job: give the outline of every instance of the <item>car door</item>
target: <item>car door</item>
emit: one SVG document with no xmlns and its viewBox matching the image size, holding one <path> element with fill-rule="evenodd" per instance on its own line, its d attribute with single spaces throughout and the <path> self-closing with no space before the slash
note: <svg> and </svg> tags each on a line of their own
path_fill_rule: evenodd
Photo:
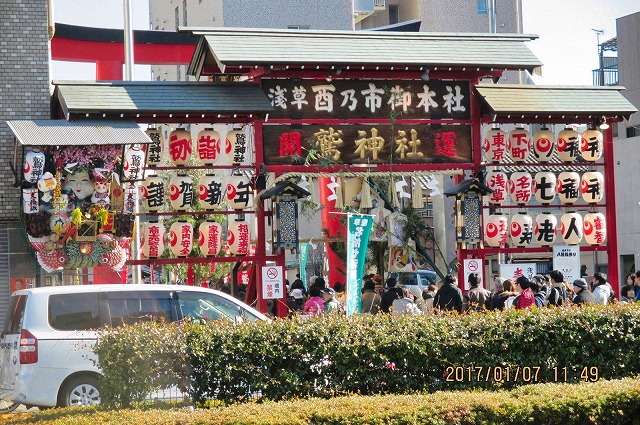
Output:
<svg viewBox="0 0 640 425">
<path fill-rule="evenodd" d="M 5 396 L 10 396 L 15 388 L 15 379 L 19 371 L 20 366 L 19 357 L 19 344 L 23 318 L 27 300 L 27 295 L 15 293 L 10 299 L 8 314 L 5 323 L 0 339 L 0 395 Z"/>
</svg>

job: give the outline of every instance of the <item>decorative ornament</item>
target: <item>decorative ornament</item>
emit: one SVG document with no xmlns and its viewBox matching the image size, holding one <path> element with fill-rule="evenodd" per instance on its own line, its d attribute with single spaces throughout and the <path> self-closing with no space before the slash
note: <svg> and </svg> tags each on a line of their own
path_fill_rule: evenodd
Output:
<svg viewBox="0 0 640 425">
<path fill-rule="evenodd" d="M 570 245 L 576 245 L 580 243 L 583 237 L 583 220 L 581 215 L 576 212 L 567 212 L 561 216 L 560 224 L 561 236 L 564 243 Z"/>
<path fill-rule="evenodd" d="M 564 130 L 560 131 L 558 135 L 557 146 L 558 156 L 561 161 L 568 162 L 574 162 L 577 158 L 580 147 L 580 138 L 578 133 L 573 126 L 567 125 Z"/>
<path fill-rule="evenodd" d="M 192 152 L 192 140 L 190 132 L 183 128 L 179 128 L 174 130 L 170 133 L 168 145 L 169 149 L 168 153 L 170 161 L 177 166 L 182 166 L 187 164 L 191 158 Z"/>
<path fill-rule="evenodd" d="M 146 210 L 151 212 L 160 210 L 164 205 L 164 181 L 159 175 L 148 175 L 141 186 L 141 194 Z"/>
<path fill-rule="evenodd" d="M 557 181 L 557 194 L 560 201 L 564 204 L 573 204 L 579 199 L 580 191 L 580 175 L 576 172 L 570 171 L 560 172 Z"/>
<path fill-rule="evenodd" d="M 153 128 L 151 128 L 144 131 L 153 143 L 143 146 L 143 150 L 146 150 L 146 162 L 149 167 L 154 167 L 158 165 L 162 160 L 162 156 L 164 144 L 162 133 L 160 130 Z"/>
<path fill-rule="evenodd" d="M 211 128 L 206 128 L 198 133 L 197 138 L 197 145 L 198 155 L 201 162 L 206 165 L 214 165 L 220 161 L 221 157 L 221 142 L 219 133 Z"/>
<path fill-rule="evenodd" d="M 504 161 L 507 141 L 507 134 L 499 128 L 499 124 L 493 123 L 491 130 L 486 131 L 483 138 L 483 148 L 485 157 L 487 161 L 495 163 Z"/>
<path fill-rule="evenodd" d="M 199 178 L 198 189 L 198 195 L 200 202 L 200 207 L 204 210 L 213 210 L 218 206 L 219 206 L 223 199 L 223 188 L 222 177 L 212 174 L 207 174 Z"/>
<path fill-rule="evenodd" d="M 240 165 L 244 163 L 247 158 L 249 150 L 247 135 L 240 130 L 233 130 L 226 133 L 225 150 L 228 163 L 234 165 Z"/>
<path fill-rule="evenodd" d="M 160 222 L 148 222 L 143 224 L 141 235 L 141 253 L 146 258 L 157 258 L 163 255 L 165 247 L 165 241 L 166 233 L 164 225 Z"/>
<path fill-rule="evenodd" d="M 244 220 L 240 221 L 232 219 L 228 222 L 227 241 L 229 252 L 233 255 L 244 255 L 248 254 L 250 235 L 249 223 Z"/>
<path fill-rule="evenodd" d="M 597 212 L 593 213 L 589 213 L 585 214 L 583 222 L 584 222 L 584 240 L 590 245 L 600 245 L 604 243 L 606 239 L 606 220 L 604 214 Z"/>
<path fill-rule="evenodd" d="M 172 224 L 170 228 L 170 249 L 174 256 L 179 257 L 186 257 L 190 254 L 193 247 L 193 227 L 191 223 L 187 222 L 177 221 Z"/>
<path fill-rule="evenodd" d="M 515 162 L 526 162 L 531 148 L 531 134 L 525 129 L 523 124 L 518 124 L 515 129 L 508 133 L 508 149 L 512 159 Z"/>
<path fill-rule="evenodd" d="M 172 208 L 177 211 L 186 211 L 191 207 L 193 199 L 193 181 L 191 177 L 186 175 L 178 175 L 170 180 L 169 189 L 169 197 Z"/>
<path fill-rule="evenodd" d="M 35 185 L 43 174 L 45 165 L 45 154 L 38 149 L 34 149 L 27 151 L 24 157 L 24 163 L 23 176 L 25 181 L 34 185 Z"/>
<path fill-rule="evenodd" d="M 591 128 L 582 133 L 580 148 L 582 156 L 585 161 L 595 162 L 601 158 L 603 150 L 603 137 L 602 133 L 598 130 L 594 128 Z"/>
<path fill-rule="evenodd" d="M 517 247 L 526 247 L 531 243 L 533 235 L 533 218 L 527 214 L 523 212 L 514 215 L 511 220 L 510 230 L 509 232 L 513 245 Z"/>
<path fill-rule="evenodd" d="M 226 199 L 229 209 L 240 210 L 244 209 L 252 205 L 252 201 L 253 189 L 251 185 L 251 180 L 247 177 L 243 175 L 232 175 L 227 178 Z"/>
<path fill-rule="evenodd" d="M 489 203 L 496 205 L 503 205 L 506 199 L 509 187 L 507 174 L 497 168 L 488 172 L 485 179 L 487 187 L 489 187 L 493 192 L 487 195 Z"/>
<path fill-rule="evenodd" d="M 534 138 L 533 146 L 534 156 L 538 162 L 549 162 L 553 155 L 553 150 L 555 143 L 555 136 L 554 132 L 550 130 L 544 125 L 542 128 L 534 132 Z"/>
<path fill-rule="evenodd" d="M 593 171 L 583 173 L 581 181 L 581 193 L 584 201 L 590 204 L 594 204 L 599 202 L 602 200 L 604 193 L 604 177 L 601 172 Z"/>
<path fill-rule="evenodd" d="M 531 175 L 527 172 L 513 172 L 509 179 L 509 192 L 512 201 L 519 205 L 523 205 L 528 204 L 532 196 L 533 180 Z"/>
<path fill-rule="evenodd" d="M 536 173 L 534 180 L 534 193 L 537 201 L 544 205 L 550 204 L 554 199 L 556 195 L 557 185 L 557 180 L 555 174 L 548 171 Z"/>
<path fill-rule="evenodd" d="M 541 246 L 549 246 L 553 244 L 555 240 L 556 235 L 557 223 L 557 218 L 553 214 L 545 213 L 540 213 L 536 216 L 535 223 L 534 232 L 534 236 L 537 242 Z"/>
<path fill-rule="evenodd" d="M 199 238 L 199 248 L 202 254 L 206 256 L 216 256 L 222 247 L 221 239 L 223 230 L 221 224 L 214 221 L 206 221 L 201 223 L 198 230 Z"/>
<path fill-rule="evenodd" d="M 484 228 L 484 240 L 487 245 L 491 247 L 502 247 L 506 244 L 509 230 L 508 220 L 506 216 L 498 213 L 499 214 L 492 214 L 487 217 Z"/>
</svg>

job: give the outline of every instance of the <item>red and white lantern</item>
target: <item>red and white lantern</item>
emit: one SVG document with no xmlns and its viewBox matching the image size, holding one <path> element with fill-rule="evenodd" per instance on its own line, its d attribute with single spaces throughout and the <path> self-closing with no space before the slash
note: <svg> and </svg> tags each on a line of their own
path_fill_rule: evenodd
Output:
<svg viewBox="0 0 640 425">
<path fill-rule="evenodd" d="M 236 165 L 241 165 L 248 158 L 249 148 L 248 137 L 242 130 L 233 130 L 226 133 L 225 150 L 227 158 L 229 164 Z"/>
<path fill-rule="evenodd" d="M 33 214 L 39 212 L 39 203 L 38 188 L 26 188 L 22 189 L 23 195 L 23 212 L 26 214 Z"/>
<path fill-rule="evenodd" d="M 568 212 L 561 216 L 560 224 L 561 236 L 564 243 L 570 245 L 576 245 L 580 243 L 583 237 L 583 220 L 581 215 L 576 212 Z"/>
<path fill-rule="evenodd" d="M 531 134 L 524 127 L 524 125 L 517 125 L 516 129 L 512 130 L 508 136 L 508 149 L 512 159 L 515 162 L 525 162 L 528 158 L 531 147 Z"/>
<path fill-rule="evenodd" d="M 221 159 L 221 142 L 219 133 L 211 128 L 206 128 L 198 133 L 197 138 L 197 148 L 200 161 L 206 165 L 214 165 Z"/>
<path fill-rule="evenodd" d="M 534 180 L 534 191 L 535 197 L 537 201 L 544 205 L 551 203 L 554 199 L 556 195 L 557 185 L 557 180 L 555 174 L 548 171 L 536 173 Z"/>
<path fill-rule="evenodd" d="M 484 228 L 484 239 L 486 244 L 491 247 L 502 247 L 506 244 L 509 231 L 509 226 L 507 216 L 500 214 L 492 214 L 487 217 Z"/>
<path fill-rule="evenodd" d="M 509 232 L 513 245 L 517 247 L 526 247 L 531 243 L 533 235 L 533 221 L 532 217 L 525 213 L 518 213 L 513 216 L 511 220 L 510 230 Z"/>
<path fill-rule="evenodd" d="M 24 158 L 23 171 L 24 180 L 32 184 L 37 184 L 38 181 L 43 174 L 45 165 L 45 154 L 37 149 L 27 151 Z"/>
<path fill-rule="evenodd" d="M 170 228 L 170 249 L 174 256 L 179 257 L 185 257 L 189 255 L 193 246 L 193 225 L 187 222 L 174 222 Z"/>
<path fill-rule="evenodd" d="M 540 213 L 536 216 L 534 230 L 534 237 L 537 243 L 542 246 L 548 246 L 553 244 L 555 240 L 557 228 L 557 218 L 553 214 L 545 213 Z"/>
<path fill-rule="evenodd" d="M 565 171 L 560 173 L 557 180 L 557 194 L 560 201 L 564 204 L 573 204 L 579 199 L 580 193 L 580 175 L 576 172 Z"/>
<path fill-rule="evenodd" d="M 203 255 L 208 256 L 216 256 L 222 247 L 222 232 L 223 230 L 221 224 L 213 221 L 206 221 L 201 223 L 198 230 L 199 232 L 199 248 Z"/>
<path fill-rule="evenodd" d="M 219 206 L 223 199 L 223 188 L 222 177 L 212 174 L 203 175 L 199 180 L 198 193 L 201 208 L 205 210 L 212 210 Z"/>
<path fill-rule="evenodd" d="M 145 161 L 145 153 L 139 145 L 133 145 L 128 148 L 125 154 L 125 160 L 123 168 L 123 181 L 128 182 L 143 180 L 143 176 Z"/>
<path fill-rule="evenodd" d="M 604 177 L 601 172 L 593 171 L 586 172 L 582 175 L 581 186 L 581 193 L 585 202 L 590 203 L 597 203 L 602 200 L 604 193 Z"/>
<path fill-rule="evenodd" d="M 164 225 L 158 222 L 148 222 L 143 225 L 142 237 L 140 242 L 142 255 L 146 258 L 157 258 L 162 256 L 164 252 L 166 232 Z"/>
<path fill-rule="evenodd" d="M 550 161 L 553 155 L 553 150 L 555 143 L 555 136 L 554 132 L 545 127 L 544 127 L 534 132 L 533 140 L 534 138 L 533 146 L 533 150 L 535 159 L 539 162 L 546 162 Z"/>
<path fill-rule="evenodd" d="M 185 211 L 191 207 L 193 199 L 193 181 L 190 176 L 182 175 L 178 175 L 170 180 L 169 193 L 170 202 L 173 209 L 177 211 Z"/>
<path fill-rule="evenodd" d="M 500 170 L 492 170 L 487 173 L 485 181 L 488 187 L 494 191 L 488 195 L 488 200 L 491 204 L 498 205 L 502 205 L 505 201 L 507 197 L 508 191 L 508 178 L 506 174 Z"/>
<path fill-rule="evenodd" d="M 141 187 L 142 199 L 147 210 L 148 211 L 157 211 L 164 206 L 164 183 L 162 178 L 157 175 L 151 175 L 146 177 Z"/>
<path fill-rule="evenodd" d="M 583 159 L 586 161 L 594 162 L 601 158 L 603 150 L 603 135 L 599 130 L 595 129 L 589 129 L 582 133 L 580 149 Z"/>
<path fill-rule="evenodd" d="M 162 161 L 162 157 L 164 145 L 163 137 L 161 131 L 157 129 L 148 129 L 144 131 L 150 139 L 151 139 L 152 143 L 144 146 L 143 149 L 146 150 L 146 162 L 148 166 L 153 167 L 157 166 Z"/>
<path fill-rule="evenodd" d="M 499 125 L 494 124 L 491 130 L 486 131 L 483 138 L 483 149 L 486 160 L 490 162 L 500 162 L 505 160 L 505 153 L 507 149 L 507 141 L 508 137 L 506 133 L 499 129 Z"/>
<path fill-rule="evenodd" d="M 239 210 L 244 209 L 252 205 L 252 196 L 253 190 L 251 186 L 251 182 L 249 178 L 245 176 L 238 176 L 232 175 L 227 179 L 226 196 L 227 205 L 230 209 Z"/>
<path fill-rule="evenodd" d="M 520 205 L 528 204 L 532 196 L 533 182 L 532 176 L 527 172 L 515 172 L 511 174 L 509 181 L 509 191 L 512 201 Z"/>
<path fill-rule="evenodd" d="M 568 162 L 574 162 L 577 158 L 580 147 L 580 136 L 573 126 L 566 126 L 563 130 L 559 132 L 558 137 L 557 144 L 558 156 L 561 161 Z"/>
<path fill-rule="evenodd" d="M 233 255 L 245 255 L 248 253 L 250 242 L 249 243 L 250 235 L 249 223 L 245 221 L 230 220 L 228 224 L 227 239 L 227 243 L 229 248 L 229 252 Z"/>
<path fill-rule="evenodd" d="M 182 166 L 187 164 L 191 158 L 192 152 L 192 140 L 190 132 L 183 128 L 179 128 L 174 130 L 170 133 L 168 146 L 169 152 L 168 152 L 170 161 L 177 166 Z"/>
<path fill-rule="evenodd" d="M 606 239 L 606 222 L 604 214 L 600 213 L 587 213 L 584 217 L 584 240 L 590 245 L 600 245 L 604 243 Z"/>
</svg>

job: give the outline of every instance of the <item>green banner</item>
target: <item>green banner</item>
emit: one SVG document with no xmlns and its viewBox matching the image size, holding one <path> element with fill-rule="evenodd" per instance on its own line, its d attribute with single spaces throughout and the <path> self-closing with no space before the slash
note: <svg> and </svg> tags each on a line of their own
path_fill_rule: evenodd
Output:
<svg viewBox="0 0 640 425">
<path fill-rule="evenodd" d="M 361 296 L 362 292 L 364 268 L 367 251 L 369 236 L 373 221 L 372 216 L 367 215 L 349 214 L 348 221 L 347 254 L 347 271 L 346 275 L 347 285 L 347 294 L 346 303 L 347 317 L 361 312 Z"/>
<path fill-rule="evenodd" d="M 305 288 L 308 288 L 307 284 L 306 269 L 308 257 L 309 256 L 310 244 L 308 243 L 299 243 L 299 262 L 300 278 L 303 283 Z"/>
</svg>

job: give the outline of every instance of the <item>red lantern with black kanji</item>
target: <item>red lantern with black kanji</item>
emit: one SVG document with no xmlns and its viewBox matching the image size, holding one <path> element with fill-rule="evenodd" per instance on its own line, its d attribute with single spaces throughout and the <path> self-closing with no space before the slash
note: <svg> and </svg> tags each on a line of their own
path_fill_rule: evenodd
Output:
<svg viewBox="0 0 640 425">
<path fill-rule="evenodd" d="M 501 162 L 505 160 L 505 153 L 507 149 L 507 135 L 504 131 L 500 130 L 498 124 L 493 124 L 492 129 L 485 132 L 483 139 L 483 145 L 484 155 L 487 161 L 492 162 Z"/>
<path fill-rule="evenodd" d="M 533 179 L 530 173 L 526 172 L 513 172 L 509 179 L 509 191 L 512 201 L 519 205 L 523 205 L 528 203 L 532 197 Z"/>
<path fill-rule="evenodd" d="M 561 216 L 560 224 L 561 236 L 564 243 L 570 245 L 576 245 L 580 243 L 583 237 L 583 220 L 581 215 L 576 212 L 567 212 Z"/>
<path fill-rule="evenodd" d="M 240 165 L 244 163 L 248 157 L 249 149 L 248 137 L 242 130 L 233 130 L 226 133 L 225 150 L 228 163 L 234 165 Z"/>
<path fill-rule="evenodd" d="M 581 181 L 581 193 L 585 202 L 590 203 L 597 203 L 602 200 L 604 193 L 604 177 L 601 172 L 593 171 L 583 173 Z"/>
<path fill-rule="evenodd" d="M 229 248 L 229 252 L 233 255 L 245 255 L 248 253 L 250 242 L 250 232 L 249 223 L 245 221 L 230 220 L 228 224 L 227 239 L 227 243 Z"/>
<path fill-rule="evenodd" d="M 564 204 L 573 204 L 579 199 L 580 193 L 580 175 L 576 172 L 567 171 L 559 173 L 557 180 L 557 194 L 560 201 Z"/>
<path fill-rule="evenodd" d="M 594 128 L 591 128 L 582 133 L 581 140 L 580 149 L 582 157 L 586 161 L 594 162 L 601 158 L 603 150 L 603 137 L 602 133 L 598 130 Z"/>
<path fill-rule="evenodd" d="M 553 150 L 555 143 L 555 136 L 554 132 L 545 127 L 544 127 L 534 132 L 533 140 L 533 150 L 535 159 L 539 162 L 546 162 L 550 161 L 553 155 Z"/>
<path fill-rule="evenodd" d="M 173 223 L 170 228 L 170 249 L 174 256 L 179 257 L 185 257 L 189 255 L 193 246 L 193 227 L 191 223 L 178 221 Z"/>
<path fill-rule="evenodd" d="M 568 162 L 572 162 L 576 160 L 580 149 L 580 136 L 573 126 L 566 126 L 563 130 L 558 133 L 557 146 L 558 156 L 561 161 Z"/>
<path fill-rule="evenodd" d="M 486 179 L 485 179 L 487 187 L 489 187 L 493 192 L 488 195 L 488 200 L 491 204 L 498 205 L 502 205 L 505 201 L 507 197 L 509 187 L 508 182 L 508 178 L 506 174 L 500 170 L 494 170 L 487 172 Z"/>
<path fill-rule="evenodd" d="M 192 178 L 186 175 L 178 175 L 170 180 L 169 193 L 170 202 L 173 209 L 177 211 L 186 211 L 191 207 L 193 199 L 193 182 Z"/>
<path fill-rule="evenodd" d="M 557 228 L 557 219 L 554 214 L 544 213 L 540 213 L 536 216 L 534 230 L 534 237 L 537 243 L 541 246 L 549 246 L 553 244 L 555 240 Z"/>
<path fill-rule="evenodd" d="M 164 143 L 161 130 L 156 129 L 148 129 L 144 131 L 151 140 L 153 142 L 144 146 L 143 149 L 146 150 L 146 164 L 151 167 L 157 166 L 162 160 L 162 156 L 164 147 Z"/>
<path fill-rule="evenodd" d="M 162 256 L 164 252 L 166 232 L 164 225 L 158 222 L 148 222 L 143 224 L 142 237 L 140 242 L 142 255 L 146 258 L 157 258 Z"/>
<path fill-rule="evenodd" d="M 600 245 L 604 243 L 606 239 L 606 222 L 604 214 L 596 212 L 597 213 L 587 213 L 584 217 L 584 240 L 590 245 Z"/>
<path fill-rule="evenodd" d="M 220 205 L 223 199 L 223 189 L 222 177 L 214 174 L 208 174 L 203 176 L 199 180 L 198 191 L 198 195 L 200 202 L 200 207 L 204 210 L 213 210 Z"/>
<path fill-rule="evenodd" d="M 164 181 L 159 175 L 150 175 L 145 179 L 141 187 L 142 199 L 145 204 L 147 211 L 157 211 L 164 206 Z"/>
<path fill-rule="evenodd" d="M 486 244 L 491 247 L 502 247 L 506 244 L 509 230 L 509 226 L 507 216 L 500 214 L 492 214 L 487 217 L 484 228 L 484 239 Z"/>
<path fill-rule="evenodd" d="M 206 165 L 214 165 L 220 161 L 221 155 L 221 146 L 220 134 L 212 128 L 206 128 L 198 133 L 197 138 L 197 147 L 199 160 Z"/>
<path fill-rule="evenodd" d="M 220 250 L 222 246 L 221 242 L 222 238 L 222 228 L 221 224 L 213 221 L 206 221 L 201 223 L 198 230 L 199 236 L 199 247 L 202 254 L 206 256 L 216 256 Z"/>
<path fill-rule="evenodd" d="M 177 166 L 182 166 L 187 164 L 191 158 L 192 152 L 192 140 L 190 132 L 182 128 L 178 128 L 170 132 L 168 147 L 168 155 L 171 163 Z"/>
<path fill-rule="evenodd" d="M 535 197 L 537 201 L 544 205 L 551 203 L 554 199 L 556 195 L 557 185 L 557 180 L 555 174 L 548 171 L 536 173 L 534 180 L 534 191 Z"/>
<path fill-rule="evenodd" d="M 515 162 L 525 162 L 528 158 L 531 147 L 531 134 L 524 127 L 524 125 L 517 125 L 516 129 L 509 132 L 508 139 L 508 149 L 512 159 Z"/>
<path fill-rule="evenodd" d="M 512 218 L 509 232 L 513 245 L 517 247 L 526 247 L 531 243 L 533 235 L 533 221 L 532 217 L 525 213 L 517 213 Z"/>
<path fill-rule="evenodd" d="M 229 209 L 239 210 L 247 208 L 252 205 L 252 199 L 253 189 L 251 185 L 251 180 L 245 176 L 233 175 L 227 178 L 226 199 Z"/>
</svg>

